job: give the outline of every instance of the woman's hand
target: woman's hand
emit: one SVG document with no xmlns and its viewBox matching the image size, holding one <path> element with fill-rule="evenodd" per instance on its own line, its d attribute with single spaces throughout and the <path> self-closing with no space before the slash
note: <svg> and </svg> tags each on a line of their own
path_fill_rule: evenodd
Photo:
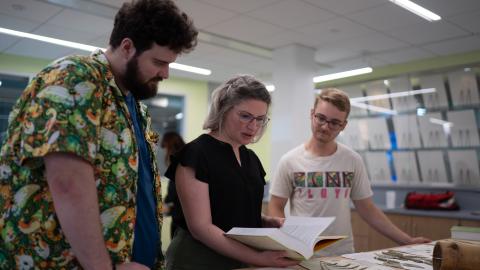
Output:
<svg viewBox="0 0 480 270">
<path fill-rule="evenodd" d="M 285 218 L 274 217 L 270 216 L 262 215 L 262 225 L 263 227 L 272 228 L 278 228 L 282 226 L 284 222 Z"/>
<path fill-rule="evenodd" d="M 260 253 L 260 262 L 254 266 L 282 267 L 285 267 L 297 265 L 301 262 L 299 261 L 287 258 L 287 252 L 285 251 L 264 251 Z"/>
</svg>

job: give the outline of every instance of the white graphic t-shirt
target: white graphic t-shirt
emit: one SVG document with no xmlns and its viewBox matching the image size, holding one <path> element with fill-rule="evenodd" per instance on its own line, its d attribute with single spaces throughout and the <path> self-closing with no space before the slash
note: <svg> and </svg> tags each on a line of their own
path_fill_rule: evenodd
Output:
<svg viewBox="0 0 480 270">
<path fill-rule="evenodd" d="M 273 178 L 270 193 L 276 196 L 290 199 L 290 214 L 294 216 L 309 216 L 313 217 L 330 216 L 337 218 L 321 235 L 347 235 L 348 238 L 318 252 L 315 256 L 334 256 L 354 252 L 351 227 L 350 206 L 350 199 L 355 200 L 365 199 L 373 195 L 364 164 L 359 154 L 342 144 L 337 143 L 337 151 L 330 156 L 322 157 L 315 156 L 308 152 L 303 144 L 291 150 L 282 157 Z"/>
</svg>

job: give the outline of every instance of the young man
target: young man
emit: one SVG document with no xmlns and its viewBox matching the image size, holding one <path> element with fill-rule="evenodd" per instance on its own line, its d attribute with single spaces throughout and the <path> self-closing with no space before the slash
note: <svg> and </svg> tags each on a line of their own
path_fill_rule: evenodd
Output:
<svg viewBox="0 0 480 270">
<path fill-rule="evenodd" d="M 352 200 L 357 211 L 364 220 L 378 231 L 400 244 L 408 244 L 429 242 L 431 240 L 421 237 L 413 238 L 396 227 L 372 201 L 372 192 L 365 167 L 359 155 L 344 145 L 336 142 L 335 139 L 341 131 L 345 128 L 350 110 L 350 104 L 348 96 L 343 92 L 337 89 L 330 88 L 322 91 L 315 101 L 311 114 L 311 124 L 312 136 L 308 141 L 285 154 L 280 161 L 271 186 L 271 197 L 268 209 L 269 215 L 273 216 L 284 217 L 284 208 L 288 199 L 290 199 L 291 214 L 299 216 L 336 216 L 335 222 L 325 231 L 325 235 L 349 235 L 348 239 L 343 240 L 332 246 L 321 251 L 318 255 L 331 256 L 354 252 L 350 216 L 350 200 Z"/>
<path fill-rule="evenodd" d="M 56 61 L 41 71 L 28 86 L 12 110 L 6 137 L 0 152 L 0 166 L 2 173 L 0 179 L 0 269 L 74 269 L 78 267 L 88 269 L 130 269 L 159 268 L 162 259 L 160 245 L 161 212 L 160 179 L 156 165 L 155 149 L 159 137 L 151 130 L 151 122 L 145 107 L 139 101 L 156 95 L 158 82 L 168 78 L 168 65 L 176 60 L 179 53 L 191 51 L 196 44 L 197 32 L 190 19 L 169 0 L 140 0 L 124 4 L 116 15 L 108 49 L 104 52 L 99 50 L 88 56 L 71 56 Z"/>
</svg>

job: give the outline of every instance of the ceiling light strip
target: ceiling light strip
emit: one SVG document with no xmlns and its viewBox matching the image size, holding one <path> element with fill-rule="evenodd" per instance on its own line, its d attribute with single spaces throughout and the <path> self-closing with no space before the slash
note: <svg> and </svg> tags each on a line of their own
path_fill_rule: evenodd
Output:
<svg viewBox="0 0 480 270">
<path fill-rule="evenodd" d="M 95 51 L 97 49 L 103 49 L 101 48 L 85 44 L 58 39 L 24 32 L 9 29 L 0 27 L 0 33 L 25 38 L 31 39 L 44 42 L 62 46 L 81 50 L 89 52 Z M 185 71 L 202 75 L 211 75 L 211 70 L 200 68 L 182 64 L 174 63 L 170 63 L 169 66 L 174 69 Z"/>
<path fill-rule="evenodd" d="M 45 42 L 62 46 L 78 49 L 91 52 L 92 51 L 96 50 L 98 47 L 88 45 L 80 43 L 72 42 L 60 39 L 52 38 L 34 34 L 23 32 L 22 32 L 0 27 L 0 33 L 3 33 L 9 35 L 31 39 Z"/>
<path fill-rule="evenodd" d="M 411 1 L 407 0 L 391 0 L 389 1 L 393 3 L 415 14 L 429 21 L 436 21 L 441 20 L 441 16 L 440 16 L 425 8 Z"/>
<path fill-rule="evenodd" d="M 365 68 L 360 68 L 358 69 L 335 73 L 325 75 L 317 76 L 313 78 L 313 82 L 316 83 L 328 81 L 337 79 L 342 78 L 360 75 L 370 73 L 374 70 L 370 67 L 363 67 Z"/>
<path fill-rule="evenodd" d="M 171 63 L 170 62 L 169 67 L 179 70 L 188 71 L 186 72 L 196 73 L 201 75 L 205 75 L 207 76 L 212 74 L 211 70 L 191 66 L 177 63 Z"/>
<path fill-rule="evenodd" d="M 431 93 L 436 92 L 436 88 L 424 88 L 426 89 L 413 90 L 398 92 L 386 94 L 368 96 L 364 97 L 360 97 L 352 98 L 349 100 L 352 102 L 361 102 L 384 99 L 401 97 L 414 95 Z"/>
</svg>

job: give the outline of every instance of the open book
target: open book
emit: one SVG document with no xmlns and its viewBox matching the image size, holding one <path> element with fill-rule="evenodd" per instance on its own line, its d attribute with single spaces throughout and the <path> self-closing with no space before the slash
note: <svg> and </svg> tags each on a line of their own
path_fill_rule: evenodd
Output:
<svg viewBox="0 0 480 270">
<path fill-rule="evenodd" d="M 298 217 L 290 216 L 285 219 L 284 225 L 280 228 L 245 228 L 235 227 L 224 234 L 228 237 L 234 239 L 254 248 L 261 250 L 284 250 L 288 252 L 288 257 L 299 260 L 308 260 L 315 252 L 328 246 L 339 240 L 346 238 L 346 236 L 319 236 L 333 221 L 336 217 Z"/>
</svg>

